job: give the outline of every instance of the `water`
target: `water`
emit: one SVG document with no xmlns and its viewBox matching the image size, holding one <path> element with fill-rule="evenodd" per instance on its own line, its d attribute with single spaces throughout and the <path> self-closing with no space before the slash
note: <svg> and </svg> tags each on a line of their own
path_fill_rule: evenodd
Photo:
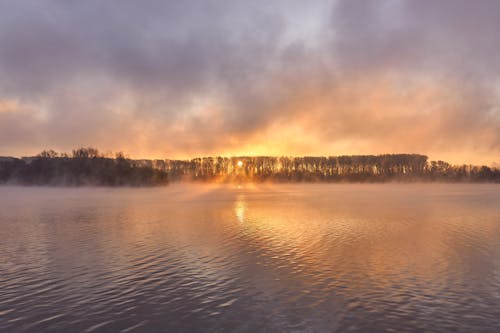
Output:
<svg viewBox="0 0 500 333">
<path fill-rule="evenodd" d="M 496 332 L 500 331 L 500 186 L 496 185 L 317 185 L 233 186 L 175 185 L 165 188 L 141 189 L 71 189 L 0 187 L 0 332 L 140 332 L 285 331 L 332 332 L 359 331 Z"/>
</svg>

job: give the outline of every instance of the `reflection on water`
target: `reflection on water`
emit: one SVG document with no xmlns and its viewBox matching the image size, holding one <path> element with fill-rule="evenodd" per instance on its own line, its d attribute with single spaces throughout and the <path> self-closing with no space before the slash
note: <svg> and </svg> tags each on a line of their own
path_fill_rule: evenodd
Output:
<svg viewBox="0 0 500 333">
<path fill-rule="evenodd" d="M 0 195 L 0 332 L 66 332 L 249 331 L 464 331 L 497 331 L 500 321 L 500 187 L 493 185 L 298 185 L 223 187 L 197 185 L 150 189 L 54 189 L 1 187 Z"/>
<path fill-rule="evenodd" d="M 239 194 L 237 197 L 235 204 L 235 214 L 239 222 L 243 223 L 244 222 L 246 206 L 245 200 L 245 196 L 243 194 Z"/>
</svg>

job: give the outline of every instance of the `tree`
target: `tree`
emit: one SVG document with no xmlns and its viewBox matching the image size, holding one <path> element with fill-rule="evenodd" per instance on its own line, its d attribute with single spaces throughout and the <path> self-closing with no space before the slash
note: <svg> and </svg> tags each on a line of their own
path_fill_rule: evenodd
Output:
<svg viewBox="0 0 500 333">
<path fill-rule="evenodd" d="M 36 156 L 38 157 L 43 158 L 55 158 L 59 156 L 59 154 L 55 151 L 51 149 L 47 150 L 44 150 L 40 153 Z"/>
<path fill-rule="evenodd" d="M 99 153 L 97 149 L 90 147 L 86 148 L 79 148 L 75 150 L 73 150 L 72 155 L 73 153 L 73 158 L 95 158 L 99 157 Z"/>
</svg>

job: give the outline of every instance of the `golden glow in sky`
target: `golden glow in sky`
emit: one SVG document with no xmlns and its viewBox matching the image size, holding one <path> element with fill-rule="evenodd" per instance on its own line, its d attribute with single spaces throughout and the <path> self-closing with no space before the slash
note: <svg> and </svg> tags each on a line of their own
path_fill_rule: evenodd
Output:
<svg viewBox="0 0 500 333">
<path fill-rule="evenodd" d="M 169 1 L 124 5 L 122 1 L 87 0 L 83 9 L 76 2 L 39 0 L 36 6 L 19 1 L 0 2 L 0 49 L 5 50 L 0 58 L 0 156 L 30 156 L 46 149 L 68 152 L 77 147 L 95 147 L 102 151 L 121 151 L 133 158 L 184 159 L 207 156 L 326 156 L 398 153 L 418 153 L 453 163 L 500 164 L 500 73 L 499 4 L 483 1 L 372 1 L 363 5 L 350 0 L 308 2 L 300 1 L 279 1 L 271 6 L 264 1 L 213 1 L 207 11 L 191 3 Z M 44 7 L 44 15 L 39 15 L 38 7 Z M 471 13 L 464 22 L 464 13 Z"/>
</svg>

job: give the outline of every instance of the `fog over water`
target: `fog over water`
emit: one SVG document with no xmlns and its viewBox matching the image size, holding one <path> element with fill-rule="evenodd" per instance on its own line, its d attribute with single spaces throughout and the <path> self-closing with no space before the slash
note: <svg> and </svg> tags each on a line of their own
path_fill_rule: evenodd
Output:
<svg viewBox="0 0 500 333">
<path fill-rule="evenodd" d="M 56 188 L 0 187 L 0 332 L 117 332 L 306 331 L 395 331 L 462 332 L 495 331 L 500 325 L 500 189 L 499 185 L 457 184 L 397 184 L 197 185 L 180 184 L 159 188 Z"/>
</svg>

